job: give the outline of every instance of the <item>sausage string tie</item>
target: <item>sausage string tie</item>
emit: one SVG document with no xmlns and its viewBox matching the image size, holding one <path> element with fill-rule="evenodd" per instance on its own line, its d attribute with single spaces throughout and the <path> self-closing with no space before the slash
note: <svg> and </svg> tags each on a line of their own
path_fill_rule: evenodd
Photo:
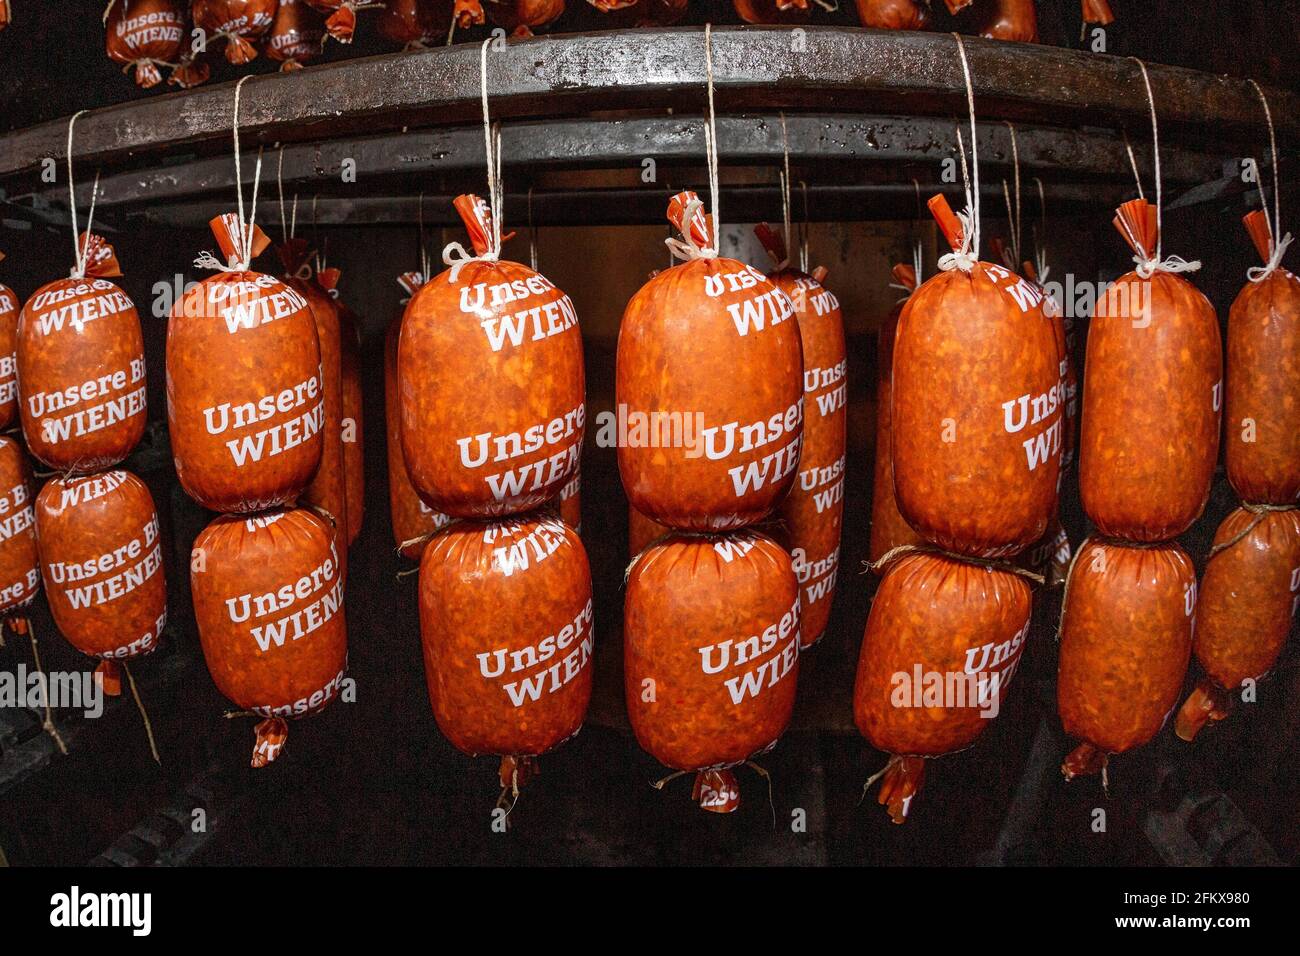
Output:
<svg viewBox="0 0 1300 956">
<path fill-rule="evenodd" d="M 971 170 L 967 168 L 966 154 L 960 126 L 957 131 L 958 146 L 961 159 L 966 205 L 965 210 L 956 213 L 963 227 L 959 248 L 940 257 L 937 264 L 941 271 L 950 271 L 954 269 L 970 273 L 978 261 L 980 232 L 980 191 L 977 142 L 972 78 L 961 35 L 954 32 L 964 79 L 968 107 L 971 143 Z"/>
<path fill-rule="evenodd" d="M 474 256 L 458 241 L 449 242 L 443 249 L 442 262 L 450 267 L 449 282 L 455 284 L 463 267 L 473 261 L 495 262 L 499 260 L 501 249 L 501 224 L 504 199 L 501 170 L 500 135 L 499 126 L 492 123 L 490 118 L 487 73 L 487 60 L 489 47 L 495 40 L 495 36 L 483 40 L 480 50 L 480 90 L 486 162 L 490 222 L 486 231 L 487 248 L 482 255 Z"/>
<path fill-rule="evenodd" d="M 1035 240 L 1035 267 L 1038 283 L 1046 287 L 1049 270 L 1046 251 L 1047 215 L 1044 187 L 1041 178 L 1035 177 L 1034 181 L 1036 185 L 1040 202 L 1041 225 Z"/>
<path fill-rule="evenodd" d="M 1201 268 L 1201 261 L 1187 261 L 1178 256 L 1162 257 L 1162 193 L 1163 189 L 1158 134 L 1158 119 L 1146 64 L 1138 58 L 1132 58 L 1139 66 L 1145 87 L 1152 125 L 1154 166 L 1156 185 L 1156 238 L 1154 254 L 1144 248 L 1143 242 L 1135 235 L 1121 217 L 1117 220 L 1121 223 L 1126 237 L 1137 253 L 1133 258 L 1138 276 L 1147 280 L 1157 271 L 1171 273 L 1195 272 Z M 1139 176 L 1139 193 L 1141 188 Z"/>
<path fill-rule="evenodd" d="M 721 225 L 719 215 L 719 180 L 711 30 L 711 23 L 706 23 L 704 33 L 707 102 L 708 106 L 707 119 L 704 130 L 710 196 L 711 226 L 707 233 L 713 244 L 700 246 L 691 235 L 692 229 L 687 225 L 680 240 L 670 237 L 665 242 L 672 255 L 685 261 L 718 257 L 718 248 Z M 686 204 L 682 216 L 682 223 L 689 224 L 703 207 L 703 202 L 696 198 Z"/>
<path fill-rule="evenodd" d="M 1293 240 L 1291 233 L 1282 233 L 1280 210 L 1280 192 L 1279 161 L 1274 124 L 1268 100 L 1259 84 L 1252 79 L 1252 83 L 1262 103 L 1268 128 L 1274 180 L 1274 212 L 1270 219 L 1267 198 L 1265 193 L 1262 175 L 1257 172 L 1261 203 L 1270 239 L 1270 256 L 1264 265 L 1250 268 L 1247 272 L 1248 280 L 1254 283 L 1261 282 L 1280 267 L 1281 260 Z"/>
<path fill-rule="evenodd" d="M 62 754 L 65 755 L 69 752 L 54 722 L 50 702 L 49 683 L 42 666 L 39 650 L 34 631 L 27 618 L 14 618 L 11 622 L 17 631 L 26 630 L 31 644 L 34 663 L 44 690 L 43 694 L 45 715 L 42 728 L 52 739 Z"/>
<path fill-rule="evenodd" d="M 239 115 L 242 86 L 252 75 L 246 75 L 237 82 L 234 93 L 232 128 L 237 199 L 239 242 L 238 249 L 231 254 L 229 263 L 223 264 L 209 251 L 202 252 L 194 261 L 195 268 L 226 272 L 246 272 L 253 257 L 253 246 L 256 234 L 255 223 L 256 205 L 262 165 L 262 150 L 259 146 L 252 190 L 250 213 L 246 221 L 244 213 L 239 121 Z"/>
<path fill-rule="evenodd" d="M 68 173 L 69 202 L 74 250 L 74 267 L 70 273 L 70 278 L 79 280 L 84 278 L 88 263 L 94 212 L 100 177 L 98 169 L 94 179 L 84 236 L 80 233 L 78 228 L 73 170 L 73 134 L 76 121 L 87 110 L 80 110 L 69 119 L 66 154 Z"/>
</svg>

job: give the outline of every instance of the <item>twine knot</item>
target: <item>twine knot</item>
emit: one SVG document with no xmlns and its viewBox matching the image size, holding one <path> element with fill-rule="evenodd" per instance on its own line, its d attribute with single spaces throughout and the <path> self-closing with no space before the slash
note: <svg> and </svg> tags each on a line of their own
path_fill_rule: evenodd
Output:
<svg viewBox="0 0 1300 956">
<path fill-rule="evenodd" d="M 1272 253 L 1264 265 L 1250 268 L 1247 272 L 1248 280 L 1253 283 L 1262 282 L 1270 275 L 1280 267 L 1281 261 L 1293 239 L 1292 233 L 1286 233 L 1281 239 L 1273 243 Z"/>
<path fill-rule="evenodd" d="M 1157 257 L 1147 258 L 1140 255 L 1134 255 L 1133 260 L 1137 266 L 1136 271 L 1139 277 L 1149 280 L 1155 272 L 1179 273 L 1192 272 L 1199 270 L 1203 264 L 1198 260 L 1189 262 L 1178 256 L 1171 256 L 1161 259 Z"/>
</svg>

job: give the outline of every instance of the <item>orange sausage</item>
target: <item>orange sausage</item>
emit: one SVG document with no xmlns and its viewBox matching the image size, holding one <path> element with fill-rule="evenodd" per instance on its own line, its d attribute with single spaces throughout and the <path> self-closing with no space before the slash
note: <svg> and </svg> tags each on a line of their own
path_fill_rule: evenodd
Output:
<svg viewBox="0 0 1300 956">
<path fill-rule="evenodd" d="M 110 6 L 106 22 L 106 52 L 111 59 L 135 70 L 135 81 L 142 88 L 152 88 L 163 80 L 157 64 L 175 63 L 186 41 L 186 25 L 185 14 L 178 0 L 117 0 Z"/>
<path fill-rule="evenodd" d="M 322 18 L 303 0 L 280 0 L 266 42 L 266 51 L 268 58 L 281 62 L 281 72 L 288 72 L 302 67 L 304 63 L 320 56 L 324 42 L 325 30 Z"/>
<path fill-rule="evenodd" d="M 1081 547 L 1068 581 L 1062 616 L 1058 676 L 1058 708 L 1066 733 L 1083 742 L 1066 759 L 1062 768 L 1066 778 L 1105 769 L 1108 754 L 1121 753 L 1146 743 L 1160 730 L 1177 702 L 1189 661 L 1197 590 L 1194 568 L 1188 556 L 1174 543 L 1138 548 L 1090 539 Z"/>
<path fill-rule="evenodd" d="M 307 0 L 315 9 L 328 15 L 325 24 L 329 36 L 345 44 L 352 43 L 357 24 L 357 9 L 364 6 L 365 0 Z"/>
<path fill-rule="evenodd" d="M 1226 351 L 1226 462 L 1228 477 L 1235 491 L 1245 502 L 1289 505 L 1300 502 L 1300 278 L 1280 266 L 1258 282 L 1248 282 L 1233 303 L 1229 315 Z M 1253 232 L 1261 228 L 1262 213 L 1257 210 L 1246 217 Z M 1267 233 L 1256 241 L 1264 260 L 1269 259 Z"/>
<path fill-rule="evenodd" d="M 512 37 L 525 38 L 534 35 L 534 30 L 548 26 L 563 14 L 565 7 L 565 0 L 489 0 L 485 9 L 493 23 L 507 30 Z"/>
<path fill-rule="evenodd" d="M 770 537 L 748 530 L 710 538 L 672 536 L 648 549 L 635 560 L 627 580 L 624 619 L 624 664 L 626 704 L 637 740 L 652 756 L 675 770 L 697 772 L 696 792 L 704 808 L 722 813 L 736 808 L 739 793 L 729 769 L 774 746 L 789 722 L 795 697 L 800 639 L 799 587 L 788 554 Z"/>
<path fill-rule="evenodd" d="M 360 320 L 346 305 L 339 303 L 342 345 L 341 359 L 343 411 L 342 433 L 344 470 L 348 527 L 347 542 L 350 547 L 360 533 L 364 516 L 365 489 L 364 434 L 363 430 L 364 418 L 362 390 L 360 348 Z"/>
<path fill-rule="evenodd" d="M 469 755 L 490 754 L 503 757 L 503 785 L 510 786 L 512 771 L 531 767 L 531 761 L 579 732 L 590 700 L 594 641 L 591 575 L 585 551 L 575 530 L 556 518 L 533 516 L 496 522 L 468 521 L 457 523 L 430 541 L 421 559 L 419 593 L 420 625 L 429 697 L 438 726 L 453 745 Z"/>
<path fill-rule="evenodd" d="M 127 456 L 143 436 L 147 418 L 143 339 L 137 310 L 127 294 L 105 277 L 121 275 L 110 247 L 96 236 L 91 238 L 86 278 L 62 279 L 41 287 L 27 301 L 19 318 L 16 349 L 22 428 L 30 454 L 49 467 L 65 473 L 86 473 L 112 466 Z"/>
<path fill-rule="evenodd" d="M 279 0 L 192 0 L 191 8 L 194 24 L 207 32 L 210 40 L 222 37 L 226 39 L 225 57 L 232 64 L 241 65 L 252 61 L 258 55 L 256 46 L 272 25 Z"/>
<path fill-rule="evenodd" d="M 1119 278 L 1100 299 L 1088 332 L 1080 444 L 1079 483 L 1083 506 L 1101 534 L 1133 541 L 1164 541 L 1183 533 L 1201 513 L 1207 500 L 1218 452 L 1222 365 L 1220 331 L 1212 304 L 1188 280 L 1159 270 L 1146 280 L 1133 271 Z M 1123 205 L 1115 222 L 1124 236 L 1147 250 L 1156 248 L 1155 208 L 1141 199 Z"/>
<path fill-rule="evenodd" d="M 633 507 L 629 505 L 628 512 L 629 544 L 629 556 L 634 557 L 644 550 L 649 544 L 670 533 L 672 529 L 653 520 L 640 513 Z"/>
<path fill-rule="evenodd" d="M 894 487 L 900 513 L 918 534 L 947 551 L 982 557 L 998 557 L 1017 553 L 1041 537 L 1056 509 L 1062 430 L 1059 365 L 1052 325 L 1044 313 L 1041 290 L 1002 266 L 980 262 L 969 273 L 956 269 L 934 275 L 916 290 L 904 306 L 894 343 L 891 424 Z M 948 233 L 954 219 L 940 195 L 930 202 L 955 249 L 961 244 L 960 230 Z"/>
<path fill-rule="evenodd" d="M 106 674 L 113 674 L 117 662 L 136 658 L 156 651 L 166 620 L 166 588 L 158 516 L 148 487 L 132 473 L 116 470 L 85 477 L 50 479 L 36 498 L 35 520 L 42 574 L 52 616 L 61 633 L 79 651 L 107 662 Z"/>
<path fill-rule="evenodd" d="M 808 0 L 733 0 L 734 7 L 738 16 L 746 23 L 755 24 L 778 24 L 807 22 L 811 16 L 811 5 Z"/>
<path fill-rule="evenodd" d="M 35 597 L 41 582 L 30 479 L 30 467 L 19 443 L 11 438 L 0 436 L 0 547 L 0 614 L 7 618 L 22 613 Z"/>
<path fill-rule="evenodd" d="M 856 0 L 857 12 L 862 25 L 869 28 L 899 30 L 917 30 L 926 29 L 930 24 L 930 12 L 928 6 L 917 0 Z"/>
<path fill-rule="evenodd" d="M 625 310 L 619 334 L 616 367 L 616 405 L 627 420 L 627 437 L 618 444 L 620 475 L 631 506 L 659 523 L 686 530 L 717 531 L 745 526 L 764 518 L 784 497 L 796 480 L 803 432 L 802 349 L 791 300 L 757 270 L 732 258 L 694 258 L 654 275 L 633 297 Z M 680 193 L 670 203 L 669 217 L 700 249 L 712 245 L 712 231 L 694 193 Z"/>
<path fill-rule="evenodd" d="M 677 23 L 687 13 L 689 6 L 688 0 L 587 0 L 590 4 L 606 16 L 609 29 L 619 29 L 631 27 L 662 26 Z"/>
<path fill-rule="evenodd" d="M 17 369 L 17 330 L 20 311 L 16 294 L 6 286 L 0 283 L 0 429 L 8 429 L 19 416 Z"/>
<path fill-rule="evenodd" d="M 877 353 L 877 399 L 875 452 L 869 556 L 873 572 L 884 573 L 876 564 L 892 549 L 903 545 L 918 544 L 923 541 L 899 513 L 895 495 L 891 451 L 892 364 L 894 341 L 904 302 L 900 302 L 891 311 L 878 332 Z M 917 278 L 913 266 L 897 263 L 892 271 L 895 280 L 909 289 L 909 294 L 916 289 Z"/>
<path fill-rule="evenodd" d="M 275 509 L 252 516 L 227 515 L 216 518 L 195 540 L 191 558 L 191 592 L 204 657 L 216 687 L 237 706 L 261 716 L 252 764 L 256 768 L 276 759 L 288 729 L 284 721 L 314 715 L 342 692 L 348 659 L 341 560 L 334 533 L 325 520 L 307 509 Z"/>
<path fill-rule="evenodd" d="M 794 306 L 804 357 L 803 379 L 805 416 L 801 459 L 796 482 L 780 506 L 776 537 L 791 554 L 795 572 L 801 586 L 801 630 L 803 647 L 810 647 L 821 638 L 829 619 L 838 573 L 842 529 L 847 413 L 847 363 L 842 315 L 838 299 L 823 286 L 827 270 L 818 267 L 812 276 L 788 266 L 784 239 L 763 223 L 755 230 L 778 266 L 767 278 L 787 296 Z"/>
<path fill-rule="evenodd" d="M 1107 26 L 1115 21 L 1115 17 L 1107 0 L 1082 0 L 1082 18 L 1085 23 L 1093 23 L 1103 26 Z"/>
<path fill-rule="evenodd" d="M 986 38 L 1002 40 L 1035 43 L 1039 41 L 1035 0 L 986 0 L 987 6 L 985 15 L 978 28 L 980 35 Z"/>
<path fill-rule="evenodd" d="M 905 822 L 912 798 L 920 788 L 926 759 L 969 747 L 999 710 L 1020 661 L 1029 628 L 1032 595 L 1028 584 L 1017 574 L 930 553 L 908 553 L 891 562 L 873 600 L 861 648 L 853 696 L 855 723 L 873 747 L 892 755 L 879 798 L 897 824 Z"/>
<path fill-rule="evenodd" d="M 386 39 L 407 49 L 418 49 L 445 43 L 451 23 L 453 5 L 451 0 L 388 0 L 386 6 L 378 12 L 376 22 L 377 32 Z"/>
<path fill-rule="evenodd" d="M 315 474 L 321 462 L 325 416 L 320 350 L 312 312 L 303 296 L 273 277 L 251 271 L 223 273 L 209 277 L 190 289 L 171 311 L 167 336 L 167 386 L 169 431 L 178 479 L 185 491 L 207 509 L 223 512 L 252 512 L 293 502 Z"/>
<path fill-rule="evenodd" d="M 398 351 L 398 375 L 401 403 L 401 441 L 411 484 L 432 509 L 456 517 L 497 517 L 533 510 L 558 494 L 578 468 L 585 426 L 583 347 L 576 312 L 569 297 L 542 276 L 518 262 L 475 260 L 453 267 L 423 285 L 412 298 L 403 316 Z M 476 197 L 462 196 L 455 200 L 479 256 L 486 252 L 491 228 L 486 204 Z"/>
<path fill-rule="evenodd" d="M 1255 513 L 1241 507 L 1230 514 L 1219 527 L 1201 586 L 1196 608 L 1193 653 L 1206 674 L 1180 711 L 1174 728 L 1180 737 L 1190 741 L 1207 721 L 1221 719 L 1228 714 L 1237 692 L 1247 682 L 1259 681 L 1271 671 L 1286 642 L 1300 601 L 1300 512 L 1292 510 Z"/>
</svg>

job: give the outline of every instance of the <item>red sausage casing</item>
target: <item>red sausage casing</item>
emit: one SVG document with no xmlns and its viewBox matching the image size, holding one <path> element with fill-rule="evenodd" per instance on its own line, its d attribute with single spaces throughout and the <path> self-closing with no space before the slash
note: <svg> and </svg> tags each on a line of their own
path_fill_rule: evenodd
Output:
<svg viewBox="0 0 1300 956">
<path fill-rule="evenodd" d="M 30 479 L 30 468 L 19 442 L 0 435 L 0 615 L 8 616 L 21 611 L 34 599 L 41 582 Z"/>
<path fill-rule="evenodd" d="M 578 468 L 585 425 L 585 388 L 582 341 L 575 308 L 568 296 L 531 268 L 511 261 L 474 260 L 453 267 L 423 285 L 408 304 L 402 322 L 398 354 L 402 449 L 412 484 L 431 509 L 456 517 L 494 517 L 530 511 L 557 495 Z M 478 197 L 462 196 L 455 200 L 479 255 L 487 250 L 491 224 L 487 207 Z"/>
<path fill-rule="evenodd" d="M 420 49 L 445 42 L 450 27 L 453 5 L 452 0 L 388 0 L 386 6 L 377 13 L 376 28 L 381 36 L 408 49 Z"/>
<path fill-rule="evenodd" d="M 639 744 L 659 761 L 677 770 L 695 771 L 736 765 L 773 746 L 789 723 L 795 698 L 800 640 L 799 588 L 788 554 L 771 538 L 750 530 L 709 538 L 672 536 L 643 552 L 633 563 L 627 580 L 624 618 L 625 694 L 631 723 Z"/>
<path fill-rule="evenodd" d="M 591 693 L 594 640 L 591 572 L 577 532 L 558 518 L 533 516 L 496 522 L 470 521 L 455 524 L 429 541 L 421 560 L 419 591 L 420 624 L 429 697 L 439 728 L 456 747 L 469 755 L 536 756 L 551 749 L 580 731 Z"/>
<path fill-rule="evenodd" d="M 17 296 L 6 286 L 0 283 L 0 429 L 8 429 L 18 417 L 17 344 L 17 331 L 20 312 Z"/>
<path fill-rule="evenodd" d="M 121 469 L 84 477 L 52 478 L 36 498 L 35 519 L 42 574 L 52 616 L 64 637 L 82 653 L 107 660 L 131 659 L 156 651 L 166 620 L 166 585 L 158 517 L 149 489 L 138 477 Z"/>
<path fill-rule="evenodd" d="M 167 383 L 169 430 L 178 479 L 186 492 L 206 508 L 223 512 L 252 512 L 293 502 L 314 476 L 322 460 L 325 415 L 320 348 L 311 311 L 302 295 L 271 276 L 253 272 L 232 272 L 212 276 L 195 285 L 172 310 L 167 334 Z"/>
<path fill-rule="evenodd" d="M 179 0 L 114 0 L 109 9 L 106 22 L 106 52 L 114 61 L 135 68 L 135 81 L 141 88 L 152 88 L 163 80 L 158 66 L 176 62 L 186 39 L 185 15 Z"/>
<path fill-rule="evenodd" d="M 279 0 L 192 0 L 191 8 L 194 24 L 207 32 L 209 45 L 218 38 L 226 38 L 225 57 L 231 64 L 240 65 L 250 62 L 258 56 L 256 44 L 272 26 Z"/>
<path fill-rule="evenodd" d="M 1063 765 L 1067 777 L 1102 768 L 1105 754 L 1125 752 L 1150 740 L 1159 731 L 1177 701 L 1189 662 L 1197 589 L 1194 569 L 1188 556 L 1174 543 L 1145 547 L 1127 547 L 1090 539 L 1083 545 L 1070 573 L 1062 615 L 1058 677 L 1058 708 L 1066 733 L 1084 742 Z"/>
<path fill-rule="evenodd" d="M 891 428 L 894 488 L 900 513 L 920 536 L 948 551 L 987 558 L 1015 554 L 1042 536 L 1056 508 L 1062 432 L 1059 365 L 1051 321 L 1044 315 L 1041 291 L 1002 266 L 980 262 L 968 273 L 957 270 L 939 273 L 919 287 L 904 306 L 894 344 Z"/>
<path fill-rule="evenodd" d="M 1208 496 L 1218 452 L 1222 364 L 1220 332 L 1214 310 L 1207 298 L 1183 277 L 1158 270 L 1146 280 L 1133 271 L 1121 277 L 1100 297 L 1087 337 L 1080 443 L 1079 486 L 1084 508 L 1102 535 L 1136 541 L 1166 541 L 1184 532 L 1201 513 Z M 1146 230 L 1137 240 L 1143 248 L 1155 249 L 1155 209 L 1140 199 L 1122 206 L 1117 221 L 1134 230 Z"/>
<path fill-rule="evenodd" d="M 124 291 L 103 276 L 120 274 L 110 248 L 92 236 L 89 255 L 93 261 L 101 248 L 114 264 L 99 271 L 89 262 L 86 278 L 57 280 L 35 291 L 24 306 L 18 325 L 17 360 L 22 428 L 30 454 L 46 465 L 63 473 L 87 473 L 114 465 L 127 456 L 143 436 L 147 418 L 143 339 L 137 309 Z"/>
<path fill-rule="evenodd" d="M 618 455 L 621 478 L 631 506 L 659 523 L 686 530 L 716 531 L 742 527 L 764 518 L 784 497 L 796 480 L 803 432 L 802 353 L 798 325 L 790 299 L 757 270 L 732 258 L 694 258 L 656 274 L 633 296 L 625 311 L 619 333 L 616 369 L 616 403 L 627 424 L 626 441 L 620 436 Z M 712 230 L 693 193 L 681 193 L 672 200 L 668 217 L 701 248 L 712 244 Z"/>
<path fill-rule="evenodd" d="M 985 15 L 978 27 L 979 36 L 998 40 L 1037 43 L 1039 39 L 1035 0 L 986 0 Z"/>
<path fill-rule="evenodd" d="M 1226 465 L 1229 480 L 1237 494 L 1248 503 L 1293 504 L 1300 502 L 1300 278 L 1279 266 L 1259 282 L 1248 282 L 1234 301 L 1229 314 L 1226 350 Z M 1257 211 L 1247 216 L 1248 222 L 1262 214 Z"/>
<path fill-rule="evenodd" d="M 909 30 L 917 30 L 926 29 L 930 24 L 930 12 L 928 6 L 920 0 L 855 0 L 859 19 L 863 26 L 876 29 Z"/>
<path fill-rule="evenodd" d="M 281 72 L 287 72 L 301 68 L 306 61 L 317 58 L 321 54 L 325 35 L 324 23 L 318 12 L 312 9 L 306 0 L 279 0 L 274 20 L 265 45 L 268 58 L 281 62 Z"/>
</svg>

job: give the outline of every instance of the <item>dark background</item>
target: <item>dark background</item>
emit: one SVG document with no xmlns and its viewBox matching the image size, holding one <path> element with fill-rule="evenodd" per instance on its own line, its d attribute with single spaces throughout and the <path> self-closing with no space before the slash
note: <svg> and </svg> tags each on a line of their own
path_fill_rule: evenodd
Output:
<svg viewBox="0 0 1300 956">
<path fill-rule="evenodd" d="M 795 726 L 761 762 L 773 777 L 771 810 L 762 778 L 742 769 L 743 806 L 728 818 L 702 813 L 691 805 L 685 778 L 658 792 L 648 785 L 666 773 L 628 734 L 622 710 L 620 668 L 621 577 L 626 558 L 625 505 L 612 450 L 587 446 L 583 466 L 583 536 L 595 572 L 598 687 L 583 734 L 543 760 L 543 776 L 526 790 L 504 836 L 489 829 L 497 791 L 495 760 L 464 758 L 440 736 L 427 705 L 415 612 L 413 566 L 395 555 L 387 513 L 382 390 L 382 330 L 400 308 L 393 273 L 416 264 L 414 229 L 332 232 L 332 257 L 344 270 L 344 296 L 365 319 L 367 509 L 364 529 L 351 554 L 348 599 L 351 672 L 360 687 L 357 704 L 335 704 L 314 720 L 293 724 L 283 758 L 264 770 L 250 770 L 251 722 L 221 718 L 229 705 L 214 688 L 198 653 L 186 578 L 190 541 L 208 519 L 175 485 L 165 440 L 164 319 L 151 314 L 155 281 L 196 276 L 190 261 L 211 239 L 200 231 L 174 230 L 165 237 L 124 230 L 113 236 L 146 332 L 152 432 L 127 465 L 149 481 L 174 552 L 168 565 L 171 625 L 166 648 L 136 666 L 164 759 L 155 767 L 129 696 L 94 723 L 59 715 L 72 752 L 53 756 L 35 715 L 0 710 L 0 843 L 12 864 L 171 862 L 226 864 L 580 863 L 1023 864 L 1296 863 L 1300 858 L 1297 738 L 1300 727 L 1300 672 L 1294 640 L 1260 698 L 1188 746 L 1166 729 L 1152 744 L 1112 761 L 1108 798 L 1095 777 L 1064 785 L 1057 767 L 1070 746 L 1055 714 L 1057 592 L 1037 597 L 1034 634 L 1008 705 L 973 748 L 929 763 L 924 790 L 906 827 L 895 827 L 860 787 L 886 760 L 854 733 L 847 704 L 854 663 L 875 580 L 857 572 L 865 555 L 873 448 L 856 440 L 849 450 L 845 537 L 831 629 L 822 644 L 803 658 Z M 101 1 L 14 0 L 16 23 L 0 35 L 0 128 L 13 128 L 144 95 L 102 54 Z M 1295 86 L 1296 3 L 1113 1 L 1120 20 L 1109 32 L 1112 52 Z M 1224 317 L 1255 258 L 1239 226 L 1242 198 L 1196 206 L 1166 217 L 1166 248 L 1207 261 L 1195 279 Z M 11 254 L 0 275 L 22 298 L 68 266 L 67 230 L 19 229 L 0 227 L 0 247 Z M 1071 225 L 1071 248 L 1060 250 L 1062 271 L 1113 278 L 1130 265 L 1101 209 Z M 871 414 L 876 370 L 871 336 L 855 334 L 850 343 L 850 405 Z M 588 341 L 589 408 L 608 407 L 613 389 L 613 341 L 595 336 Z M 1220 472 L 1210 506 L 1182 543 L 1201 565 L 1214 529 L 1235 503 Z M 47 668 L 84 669 L 91 665 L 59 638 L 39 598 L 34 620 Z M 1042 2 L 1043 41 L 1077 45 L 1077 1 Z M 599 14 L 574 0 L 555 30 L 600 28 Z M 1065 493 L 1065 516 L 1076 547 L 1087 531 L 1071 479 Z M 688 22 L 736 22 L 727 4 L 696 4 Z M 327 58 L 385 52 L 365 31 L 351 50 L 330 43 Z M 30 647 L 12 637 L 0 653 L 0 668 L 30 661 Z M 195 836 L 187 825 L 200 806 L 208 813 L 208 832 Z M 790 831 L 795 808 L 806 810 L 807 832 Z M 813 22 L 855 22 L 851 7 Z M 1105 834 L 1090 829 L 1096 807 L 1108 813 Z M 217 58 L 213 82 L 237 75 Z M 545 228 L 539 237 L 544 272 L 551 252 Z M 634 286 L 606 309 L 619 310 Z"/>
</svg>

